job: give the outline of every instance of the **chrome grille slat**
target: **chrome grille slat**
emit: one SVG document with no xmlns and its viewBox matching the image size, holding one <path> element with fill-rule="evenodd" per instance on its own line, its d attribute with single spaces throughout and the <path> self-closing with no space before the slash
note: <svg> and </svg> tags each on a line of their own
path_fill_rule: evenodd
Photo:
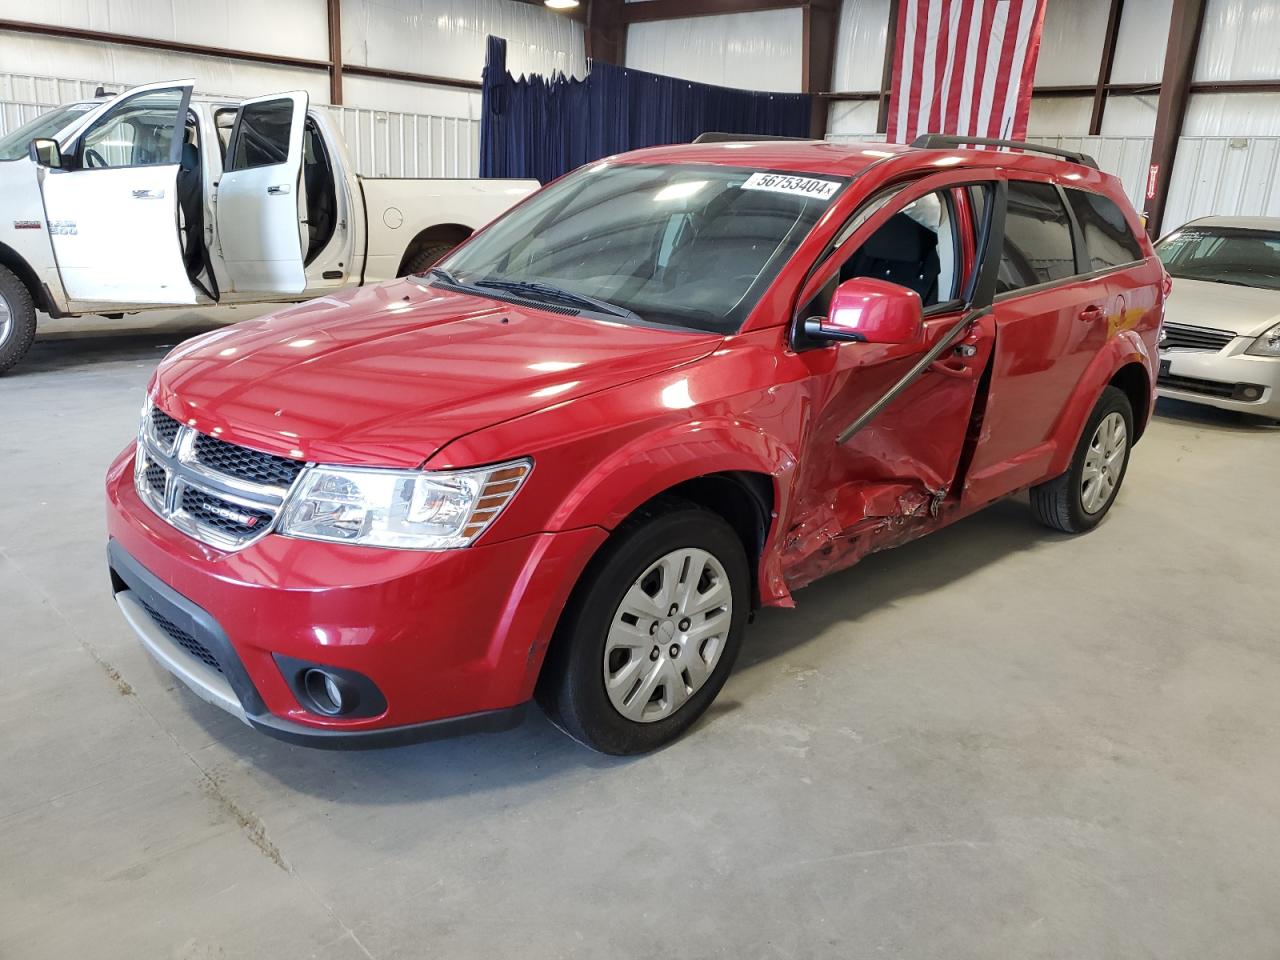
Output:
<svg viewBox="0 0 1280 960">
<path fill-rule="evenodd" d="M 291 487 L 307 464 L 257 451 L 202 434 L 152 407 L 140 429 L 134 475 L 135 487 L 141 499 L 172 526 L 205 543 L 227 551 L 242 549 L 271 532 Z"/>
<path fill-rule="evenodd" d="M 1163 326 L 1164 334 L 1160 345 L 1162 349 L 1173 348 L 1215 352 L 1222 350 L 1238 336 L 1231 331 L 1167 322 Z"/>
</svg>

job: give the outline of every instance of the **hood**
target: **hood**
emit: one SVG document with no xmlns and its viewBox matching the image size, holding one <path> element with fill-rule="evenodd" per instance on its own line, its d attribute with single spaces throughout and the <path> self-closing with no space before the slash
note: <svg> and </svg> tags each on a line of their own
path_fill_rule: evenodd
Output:
<svg viewBox="0 0 1280 960">
<path fill-rule="evenodd" d="M 565 315 L 432 288 L 409 280 L 331 295 L 195 338 L 173 351 L 156 371 L 155 402 L 170 415 L 221 439 L 286 456 L 322 462 L 416 467 L 447 443 L 467 433 L 657 373 L 710 354 L 723 338 L 714 334 L 645 327 Z"/>
<path fill-rule="evenodd" d="M 1173 289 L 1166 302 L 1164 318 L 1167 322 L 1232 331 L 1241 336 L 1258 336 L 1280 321 L 1280 291 L 1174 277 Z"/>
</svg>

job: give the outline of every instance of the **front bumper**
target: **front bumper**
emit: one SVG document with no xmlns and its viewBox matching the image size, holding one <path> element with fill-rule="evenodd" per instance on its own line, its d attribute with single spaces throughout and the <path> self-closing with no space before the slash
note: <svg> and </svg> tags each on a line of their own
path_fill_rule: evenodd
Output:
<svg viewBox="0 0 1280 960">
<path fill-rule="evenodd" d="M 1254 338 L 1238 337 L 1219 352 L 1198 351 L 1174 348 L 1161 351 L 1159 355 L 1162 369 L 1157 384 L 1158 395 L 1265 417 L 1280 418 L 1280 358 L 1251 356 L 1244 352 L 1254 343 Z"/>
<path fill-rule="evenodd" d="M 273 736 L 310 745 L 340 748 L 397 744 L 464 732 L 504 729 L 518 722 L 523 704 L 530 698 L 544 651 L 573 583 L 606 533 L 598 528 L 539 534 L 497 544 L 440 552 L 417 552 L 305 541 L 272 534 L 240 552 L 227 553 L 202 544 L 173 528 L 142 503 L 133 488 L 131 444 L 111 466 L 107 479 L 109 561 L 118 606 L 152 656 L 204 699 Z M 369 679 L 386 700 L 378 715 L 347 718 L 320 715 L 304 706 L 281 668 L 287 659 L 356 672 Z"/>
</svg>

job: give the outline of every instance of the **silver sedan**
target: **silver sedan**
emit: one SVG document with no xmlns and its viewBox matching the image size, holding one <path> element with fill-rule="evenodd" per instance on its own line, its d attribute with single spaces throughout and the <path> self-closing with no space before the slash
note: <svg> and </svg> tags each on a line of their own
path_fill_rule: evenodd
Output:
<svg viewBox="0 0 1280 960">
<path fill-rule="evenodd" d="M 1280 217 L 1209 217 L 1192 221 L 1160 240 L 1155 249 L 1173 279 L 1173 291 L 1167 302 L 1161 343 L 1159 395 L 1280 420 Z"/>
</svg>

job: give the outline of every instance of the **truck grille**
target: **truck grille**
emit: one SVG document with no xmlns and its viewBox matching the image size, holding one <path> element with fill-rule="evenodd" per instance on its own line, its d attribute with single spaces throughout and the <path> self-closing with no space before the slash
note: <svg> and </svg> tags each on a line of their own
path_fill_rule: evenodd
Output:
<svg viewBox="0 0 1280 960">
<path fill-rule="evenodd" d="M 1218 352 L 1225 348 L 1236 336 L 1234 332 L 1167 322 L 1163 326 L 1163 333 L 1160 345 L 1162 349 L 1173 348 L 1210 352 Z"/>
<path fill-rule="evenodd" d="M 135 488 L 140 498 L 167 522 L 200 541 L 225 550 L 238 550 L 258 540 L 271 531 L 290 489 L 306 465 L 302 462 L 242 447 L 195 431 L 153 407 L 142 421 L 135 462 Z"/>
</svg>

